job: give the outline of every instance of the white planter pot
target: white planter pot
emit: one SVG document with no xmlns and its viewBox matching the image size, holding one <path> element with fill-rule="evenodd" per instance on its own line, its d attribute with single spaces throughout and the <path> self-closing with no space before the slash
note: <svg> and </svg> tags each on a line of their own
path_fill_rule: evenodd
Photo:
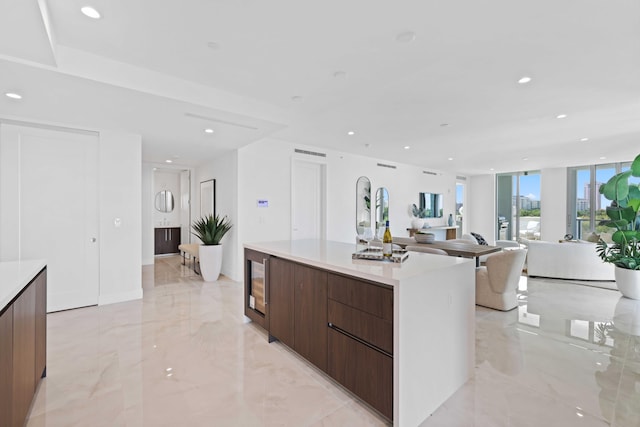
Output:
<svg viewBox="0 0 640 427">
<path fill-rule="evenodd" d="M 618 289 L 625 297 L 636 300 L 640 300 L 640 270 L 633 270 L 625 269 L 615 266 L 615 278 Z"/>
<path fill-rule="evenodd" d="M 415 229 L 421 229 L 424 225 L 424 220 L 420 218 L 413 218 L 411 222 L 412 228 Z"/>
<path fill-rule="evenodd" d="M 220 274 L 222 263 L 222 245 L 201 245 L 199 248 L 199 258 L 200 270 L 203 280 L 207 282 L 216 281 Z"/>
</svg>

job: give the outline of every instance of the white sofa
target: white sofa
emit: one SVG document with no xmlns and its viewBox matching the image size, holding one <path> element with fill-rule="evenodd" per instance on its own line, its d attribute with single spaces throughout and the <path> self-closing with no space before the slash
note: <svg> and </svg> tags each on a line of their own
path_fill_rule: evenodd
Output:
<svg viewBox="0 0 640 427">
<path fill-rule="evenodd" d="M 527 270 L 529 276 L 537 276 L 553 278 L 598 281 L 615 281 L 613 264 L 603 262 L 597 255 L 595 243 L 583 242 L 552 242 L 522 239 L 522 243 L 528 247 Z M 609 287 L 606 283 L 602 287 L 616 289 L 614 282 Z"/>
</svg>

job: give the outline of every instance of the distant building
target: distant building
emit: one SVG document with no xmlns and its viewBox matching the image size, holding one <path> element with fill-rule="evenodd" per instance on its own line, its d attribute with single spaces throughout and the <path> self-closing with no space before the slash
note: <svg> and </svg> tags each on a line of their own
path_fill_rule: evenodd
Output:
<svg viewBox="0 0 640 427">
<path fill-rule="evenodd" d="M 540 209 L 540 201 L 532 199 L 526 196 L 519 196 L 518 201 L 515 195 L 512 200 L 513 205 L 517 206 L 519 210 L 529 210 Z M 516 199 L 518 202 L 516 204 Z"/>
</svg>

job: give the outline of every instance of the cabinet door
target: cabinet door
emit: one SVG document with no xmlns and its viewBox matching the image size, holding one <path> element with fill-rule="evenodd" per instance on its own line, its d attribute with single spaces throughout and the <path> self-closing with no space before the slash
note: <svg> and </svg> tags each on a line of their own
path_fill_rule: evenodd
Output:
<svg viewBox="0 0 640 427">
<path fill-rule="evenodd" d="M 0 426 L 8 426 L 12 425 L 12 406 L 13 362 L 13 305 L 10 305 L 8 309 L 0 316 Z"/>
<path fill-rule="evenodd" d="M 178 246 L 180 245 L 181 237 L 181 231 L 179 227 L 173 227 L 168 230 L 169 234 L 169 238 L 167 242 L 168 246 L 167 249 L 167 253 L 178 253 L 179 251 Z"/>
<path fill-rule="evenodd" d="M 295 264 L 294 271 L 295 280 L 294 299 L 295 306 L 294 315 L 294 350 L 325 372 L 327 367 L 327 272 Z"/>
<path fill-rule="evenodd" d="M 35 294 L 36 287 L 30 284 L 13 304 L 13 362 L 13 425 L 22 426 L 27 415 L 35 390 L 35 311 L 36 307 Z"/>
<path fill-rule="evenodd" d="M 269 296 L 268 296 L 270 316 L 269 317 L 269 334 L 288 346 L 294 349 L 294 264 L 279 258 L 272 257 L 269 261 Z"/>
<path fill-rule="evenodd" d="M 35 385 L 36 387 L 41 378 L 45 376 L 46 362 L 46 342 L 47 336 L 46 332 L 47 292 L 47 270 L 45 269 L 38 275 L 31 286 L 35 286 L 36 298 L 35 307 L 36 311 L 35 336 Z"/>
<path fill-rule="evenodd" d="M 165 247 L 166 243 L 165 235 L 166 229 L 162 228 L 154 228 L 154 252 L 156 255 L 165 253 Z"/>
<path fill-rule="evenodd" d="M 329 329 L 329 336 L 328 343 L 329 351 L 327 372 L 332 377 L 380 412 L 389 419 L 393 419 L 393 362 L 392 358 L 361 343 L 333 329 Z"/>
</svg>

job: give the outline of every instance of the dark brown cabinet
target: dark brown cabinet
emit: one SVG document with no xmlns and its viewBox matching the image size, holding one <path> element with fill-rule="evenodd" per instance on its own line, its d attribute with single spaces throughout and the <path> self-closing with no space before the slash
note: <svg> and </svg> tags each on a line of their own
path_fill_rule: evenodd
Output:
<svg viewBox="0 0 640 427">
<path fill-rule="evenodd" d="M 245 266 L 244 270 L 245 278 L 244 307 L 244 314 L 253 321 L 269 331 L 269 316 L 270 312 L 267 299 L 269 286 L 267 272 L 269 256 L 265 254 L 249 249 L 245 249 Z"/>
<path fill-rule="evenodd" d="M 40 379 L 46 374 L 46 269 L 43 269 L 5 309 L 0 316 L 0 426 L 23 426 Z"/>
<path fill-rule="evenodd" d="M 0 316 L 0 426 L 12 426 L 12 404 L 13 364 L 13 306 L 9 306 Z"/>
<path fill-rule="evenodd" d="M 328 372 L 330 376 L 353 392 L 389 419 L 393 419 L 393 291 L 385 287 L 357 279 L 334 274 L 330 274 L 328 288 L 328 316 L 329 328 L 328 351 Z"/>
<path fill-rule="evenodd" d="M 168 227 L 164 228 L 155 228 L 154 235 L 155 255 L 176 253 L 180 253 L 178 247 L 181 241 L 181 234 L 180 227 Z"/>
<path fill-rule="evenodd" d="M 313 268 L 295 264 L 294 271 L 294 350 L 302 356 L 324 371 L 327 371 L 327 272 Z"/>
<path fill-rule="evenodd" d="M 269 335 L 269 340 L 277 339 L 288 346 L 329 375 L 389 419 L 393 418 L 393 289 L 387 286 L 335 273 L 245 248 L 245 314 L 265 328 Z M 266 300 L 264 312 L 259 312 L 250 306 L 252 291 L 259 279 L 264 270 L 264 290 Z"/>
<path fill-rule="evenodd" d="M 22 424 L 27 415 L 32 398 L 34 394 L 36 381 L 35 372 L 35 312 L 36 308 L 35 299 L 35 286 L 29 285 L 13 304 L 14 317 L 13 322 L 14 331 L 13 342 L 13 425 L 17 426 Z"/>
<path fill-rule="evenodd" d="M 276 257 L 269 259 L 269 307 L 270 311 L 269 322 L 269 334 L 288 346 L 294 349 L 294 308 L 295 304 L 294 291 L 294 264 L 288 261 Z"/>
<path fill-rule="evenodd" d="M 270 336 L 279 340 L 321 369 L 326 372 L 327 362 L 327 272 L 271 256 L 269 260 L 269 332 Z"/>
</svg>

